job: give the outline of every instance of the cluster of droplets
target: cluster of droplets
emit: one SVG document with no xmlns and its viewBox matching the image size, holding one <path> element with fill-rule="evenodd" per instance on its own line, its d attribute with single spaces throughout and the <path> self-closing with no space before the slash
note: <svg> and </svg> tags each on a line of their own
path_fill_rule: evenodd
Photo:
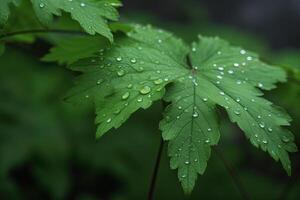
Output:
<svg viewBox="0 0 300 200">
<path fill-rule="evenodd" d="M 226 65 L 219 64 L 215 63 L 211 65 L 218 71 L 218 74 L 216 75 L 217 81 L 216 79 L 216 84 L 220 84 L 222 80 L 226 74 L 231 75 L 233 75 L 238 72 L 244 74 L 245 72 L 245 68 L 243 68 L 247 66 L 247 63 L 253 61 L 254 59 L 252 56 L 248 55 L 246 50 L 242 49 L 243 50 L 239 50 L 239 54 L 245 56 L 245 60 L 244 61 L 236 62 L 231 63 L 233 64 L 227 65 Z M 245 80 L 236 80 L 236 84 L 239 85 L 248 81 L 248 79 L 247 77 L 243 79 Z M 259 88 L 263 88 L 264 87 L 263 83 L 260 82 L 256 84 Z M 215 53 L 218 55 L 223 55 L 222 51 L 219 51 Z"/>
</svg>

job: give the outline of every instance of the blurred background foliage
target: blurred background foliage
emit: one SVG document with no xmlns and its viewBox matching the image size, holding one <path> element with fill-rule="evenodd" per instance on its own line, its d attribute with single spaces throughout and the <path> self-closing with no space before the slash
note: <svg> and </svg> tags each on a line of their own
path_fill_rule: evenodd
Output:
<svg viewBox="0 0 300 200">
<path fill-rule="evenodd" d="M 72 80 L 76 74 L 65 69 L 63 65 L 74 60 L 60 60 L 59 64 L 41 61 L 40 59 L 51 61 L 51 57 L 44 57 L 52 46 L 64 42 L 62 46 L 83 45 L 83 49 L 69 48 L 69 53 L 81 57 L 87 56 L 98 47 L 77 36 L 53 34 L 26 35 L 5 38 L 8 42 L 5 53 L 0 58 L 0 199 L 26 199 L 119 200 L 146 199 L 156 155 L 161 136 L 157 126 L 161 117 L 162 105 L 158 102 L 148 110 L 141 110 L 135 114 L 120 129 L 111 131 L 99 140 L 95 140 L 94 110 L 92 105 L 72 105 L 64 101 L 64 95 L 72 85 Z M 288 74 L 288 82 L 280 85 L 274 90 L 266 94 L 267 98 L 286 109 L 294 119 L 291 129 L 296 136 L 296 141 L 299 147 L 300 90 L 300 2 L 296 0 L 230 0 L 226 1 L 210 0 L 123 0 L 124 6 L 121 10 L 121 21 L 126 22 L 136 22 L 158 26 L 171 31 L 190 42 L 196 38 L 197 34 L 218 36 L 228 40 L 234 44 L 259 53 L 264 60 L 284 68 Z M 274 162 L 267 154 L 251 146 L 237 127 L 226 120 L 226 115 L 220 111 L 222 122 L 222 136 L 218 149 L 240 178 L 249 199 L 300 199 L 300 164 L 299 153 L 292 154 L 293 172 L 292 177 L 287 177 L 279 163 Z M 164 150 L 158 176 L 155 199 L 243 199 L 230 174 L 219 157 L 213 153 L 204 176 L 199 177 L 196 187 L 191 196 L 184 196 L 176 176 L 176 171 L 169 170 L 169 160 Z M 39 28 L 43 28 L 34 16 L 28 2 L 24 1 L 21 7 L 15 9 L 9 23 L 2 31 L 11 32 Z M 65 30 L 80 30 L 79 26 L 66 15 L 54 22 L 50 28 L 54 29 L 61 28 Z M 92 37 L 87 41 L 93 41 Z"/>
</svg>

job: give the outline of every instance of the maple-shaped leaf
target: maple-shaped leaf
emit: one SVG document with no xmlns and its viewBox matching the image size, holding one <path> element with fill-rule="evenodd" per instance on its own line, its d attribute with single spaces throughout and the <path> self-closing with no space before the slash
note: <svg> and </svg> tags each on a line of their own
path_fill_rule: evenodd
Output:
<svg viewBox="0 0 300 200">
<path fill-rule="evenodd" d="M 82 28 L 88 33 L 94 35 L 96 32 L 106 37 L 111 41 L 113 40 L 113 36 L 107 24 L 107 20 L 118 20 L 118 13 L 115 7 L 120 6 L 120 2 L 116 0 L 31 0 L 34 10 L 38 18 L 43 24 L 48 25 L 53 19 L 53 15 L 60 16 L 62 13 L 62 11 L 69 13 L 74 20 L 78 21 Z M 7 21 L 9 14 L 9 4 L 19 5 L 20 0 L 5 0 L 0 2 L 0 25 L 5 23 Z"/>
<path fill-rule="evenodd" d="M 283 127 L 289 125 L 290 118 L 286 113 L 262 97 L 262 90 L 269 90 L 275 87 L 276 82 L 285 80 L 285 72 L 279 68 L 268 65 L 260 61 L 257 55 L 240 48 L 231 46 L 225 41 L 218 38 L 200 37 L 198 42 L 193 43 L 190 48 L 181 40 L 177 38 L 170 33 L 147 26 L 137 26 L 124 37 L 119 38 L 111 47 L 100 50 L 100 53 L 90 58 L 84 59 L 71 66 L 71 69 L 83 72 L 68 96 L 73 100 L 81 101 L 91 99 L 95 103 L 97 116 L 96 121 L 98 125 L 97 136 L 101 136 L 111 128 L 118 128 L 133 113 L 140 108 L 148 108 L 154 100 L 162 99 L 171 103 L 165 108 L 164 117 L 160 124 L 164 140 L 169 141 L 168 153 L 171 158 L 171 169 L 178 169 L 178 177 L 186 193 L 191 193 L 198 174 L 203 174 L 210 156 L 210 146 L 217 144 L 220 136 L 216 109 L 223 107 L 227 112 L 232 122 L 236 122 L 243 131 L 252 144 L 268 152 L 276 160 L 280 160 L 286 171 L 290 174 L 291 168 L 288 152 L 293 152 L 297 150 L 293 135 Z"/>
</svg>

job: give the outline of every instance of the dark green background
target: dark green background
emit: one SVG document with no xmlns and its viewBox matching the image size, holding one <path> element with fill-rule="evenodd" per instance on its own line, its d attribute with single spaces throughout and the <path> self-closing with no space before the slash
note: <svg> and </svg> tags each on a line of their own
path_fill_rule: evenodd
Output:
<svg viewBox="0 0 300 200">
<path fill-rule="evenodd" d="M 159 101 L 148 110 L 141 110 L 133 115 L 120 129 L 111 131 L 99 140 L 95 140 L 94 111 L 92 105 L 72 105 L 63 101 L 63 97 L 71 86 L 75 74 L 54 63 L 46 63 L 39 61 L 52 45 L 65 38 L 59 35 L 40 35 L 35 41 L 30 35 L 15 38 L 23 42 L 12 42 L 7 45 L 6 52 L 0 59 L 0 199 L 9 200 L 37 199 L 116 200 L 136 200 L 146 199 L 156 155 L 161 135 L 158 129 L 158 123 L 161 117 L 162 107 Z M 300 136 L 300 103 L 300 75 L 300 2 L 296 0 L 230 0 L 226 1 L 214 0 L 201 1 L 197 0 L 126 0 L 121 11 L 121 21 L 126 22 L 137 22 L 156 25 L 171 31 L 189 42 L 194 40 L 198 34 L 219 36 L 228 40 L 233 44 L 258 52 L 264 61 L 281 66 L 288 71 L 289 81 L 276 89 L 266 94 L 267 98 L 288 110 L 294 120 L 291 129 L 295 134 L 298 147 Z M 239 176 L 250 199 L 288 199 L 293 200 L 300 199 L 300 166 L 299 153 L 291 155 L 293 171 L 292 178 L 286 175 L 280 164 L 271 159 L 269 155 L 253 147 L 238 128 L 229 122 L 226 115 L 221 112 L 222 123 L 221 138 L 218 148 Z M 169 161 L 164 150 L 158 176 L 155 198 L 159 200 L 204 199 L 243 199 L 220 158 L 213 153 L 204 176 L 199 176 L 195 189 L 191 196 L 185 196 L 177 179 L 175 171 L 169 169 Z M 23 30 L 38 26 L 34 21 L 17 21 L 14 25 Z M 57 20 L 54 26 L 61 27 L 78 27 L 64 18 Z M 23 10 L 15 15 L 30 16 L 31 10 L 24 4 Z"/>
</svg>

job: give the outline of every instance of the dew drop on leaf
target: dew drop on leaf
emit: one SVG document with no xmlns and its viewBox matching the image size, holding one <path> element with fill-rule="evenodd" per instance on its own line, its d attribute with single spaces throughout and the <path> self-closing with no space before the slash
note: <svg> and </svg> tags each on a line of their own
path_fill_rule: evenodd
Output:
<svg viewBox="0 0 300 200">
<path fill-rule="evenodd" d="M 193 115 L 194 118 L 196 118 L 200 115 L 196 112 L 194 112 Z"/>
<path fill-rule="evenodd" d="M 162 83 L 164 81 L 162 79 L 158 79 L 153 82 L 157 85 L 158 85 Z"/>
<path fill-rule="evenodd" d="M 132 84 L 128 84 L 127 87 L 129 89 L 131 89 L 133 85 Z"/>
<path fill-rule="evenodd" d="M 288 137 L 284 136 L 283 135 L 282 140 L 283 142 L 288 143 L 290 141 Z"/>
<path fill-rule="evenodd" d="M 149 86 L 144 86 L 141 90 L 140 88 L 140 93 L 144 95 L 150 93 L 151 89 Z"/>
<path fill-rule="evenodd" d="M 127 98 L 131 95 L 129 94 L 131 93 L 127 92 L 122 95 L 122 99 L 124 100 L 129 99 Z"/>
<path fill-rule="evenodd" d="M 134 58 L 133 58 L 129 61 L 134 64 L 138 61 Z"/>
<path fill-rule="evenodd" d="M 138 102 L 142 102 L 143 100 L 141 97 L 137 99 Z"/>
<path fill-rule="evenodd" d="M 117 75 L 121 77 L 122 76 L 125 74 L 125 71 L 121 69 L 121 71 L 120 69 L 117 73 Z"/>
</svg>

